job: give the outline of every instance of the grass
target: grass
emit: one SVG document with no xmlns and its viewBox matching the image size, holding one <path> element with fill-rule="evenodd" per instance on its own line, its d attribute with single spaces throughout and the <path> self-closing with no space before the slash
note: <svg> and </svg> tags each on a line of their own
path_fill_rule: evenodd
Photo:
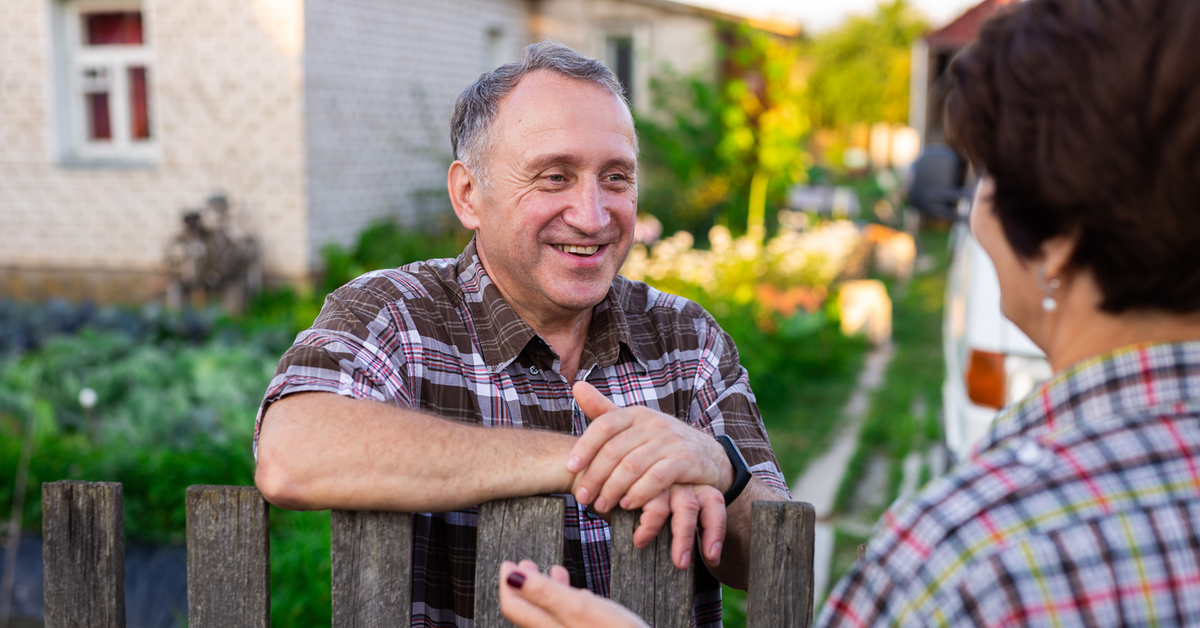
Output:
<svg viewBox="0 0 1200 628">
<path fill-rule="evenodd" d="M 895 301 L 893 311 L 893 338 L 895 353 L 882 384 L 872 396 L 870 409 L 865 419 L 858 444 L 840 484 L 833 511 L 840 517 L 869 525 L 874 523 L 888 506 L 897 498 L 903 478 L 903 461 L 910 451 L 922 451 L 941 440 L 939 416 L 944 368 L 941 339 L 942 312 L 949 255 L 945 231 L 925 231 L 920 236 L 918 248 L 932 258 L 934 268 L 913 278 Z M 854 511 L 855 498 L 863 482 L 867 467 L 873 458 L 885 458 L 889 469 L 886 493 L 877 505 L 863 512 Z M 853 564 L 853 549 L 866 540 L 839 529 L 835 544 L 835 559 L 831 569 L 831 583 L 835 583 Z M 932 473 L 926 462 L 918 473 L 918 487 L 931 479 Z"/>
</svg>

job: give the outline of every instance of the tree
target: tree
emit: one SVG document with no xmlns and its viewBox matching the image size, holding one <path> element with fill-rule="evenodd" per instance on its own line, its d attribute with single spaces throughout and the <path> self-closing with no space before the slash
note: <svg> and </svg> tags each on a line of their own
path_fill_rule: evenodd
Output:
<svg viewBox="0 0 1200 628">
<path fill-rule="evenodd" d="M 642 141 L 643 172 L 640 208 L 658 217 L 669 232 L 681 228 L 703 238 L 713 223 L 725 224 L 739 231 L 746 227 L 748 213 L 756 215 L 751 221 L 761 225 L 763 209 L 771 200 L 778 204 L 789 186 L 804 179 L 810 160 L 803 143 L 810 129 L 804 86 L 807 66 L 800 54 L 802 42 L 795 38 L 766 32 L 747 25 L 725 23 L 719 28 L 719 77 L 716 82 L 697 77 L 678 77 L 664 71 L 653 83 L 655 112 L 637 121 Z"/>
<path fill-rule="evenodd" d="M 929 28 L 924 19 L 906 0 L 892 0 L 877 6 L 875 14 L 869 17 L 852 17 L 843 26 L 815 38 L 809 52 L 817 65 L 808 82 L 808 98 L 811 119 L 816 128 L 843 129 L 856 122 L 878 122 L 907 123 L 908 109 L 911 45 Z"/>
</svg>

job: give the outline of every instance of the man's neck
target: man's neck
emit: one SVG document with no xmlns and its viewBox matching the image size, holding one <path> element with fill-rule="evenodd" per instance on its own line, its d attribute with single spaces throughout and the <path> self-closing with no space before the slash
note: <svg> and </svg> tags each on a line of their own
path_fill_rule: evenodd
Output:
<svg viewBox="0 0 1200 628">
<path fill-rule="evenodd" d="M 538 312 L 525 307 L 517 301 L 511 298 L 501 285 L 493 280 L 494 284 L 510 307 L 547 343 L 559 358 L 559 372 L 569 383 L 573 382 L 581 360 L 582 352 L 588 336 L 593 315 L 592 308 L 579 311 Z"/>
</svg>

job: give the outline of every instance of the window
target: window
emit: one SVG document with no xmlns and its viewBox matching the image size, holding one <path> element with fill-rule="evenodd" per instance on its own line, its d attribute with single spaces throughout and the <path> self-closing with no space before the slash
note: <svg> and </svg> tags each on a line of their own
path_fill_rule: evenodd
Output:
<svg viewBox="0 0 1200 628">
<path fill-rule="evenodd" d="M 606 39 L 606 58 L 608 66 L 616 75 L 624 89 L 627 101 L 631 103 L 634 102 L 633 81 L 633 37 L 629 35 L 608 35 Z"/>
<path fill-rule="evenodd" d="M 140 4 L 127 0 L 80 0 L 63 5 L 61 31 L 61 90 L 63 146 L 66 157 L 89 161 L 145 161 L 154 158 L 154 136 L 149 82 L 152 76 L 152 55 L 147 43 L 147 31 Z"/>
</svg>

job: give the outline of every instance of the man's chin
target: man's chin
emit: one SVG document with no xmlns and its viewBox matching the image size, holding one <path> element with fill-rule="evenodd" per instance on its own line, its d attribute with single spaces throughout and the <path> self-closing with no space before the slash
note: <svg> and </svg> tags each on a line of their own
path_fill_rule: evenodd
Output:
<svg viewBox="0 0 1200 628">
<path fill-rule="evenodd" d="M 611 285 L 611 280 L 602 286 L 596 285 L 582 286 L 573 290 L 562 290 L 552 296 L 552 301 L 562 309 L 577 312 L 591 309 L 603 301 Z"/>
</svg>

